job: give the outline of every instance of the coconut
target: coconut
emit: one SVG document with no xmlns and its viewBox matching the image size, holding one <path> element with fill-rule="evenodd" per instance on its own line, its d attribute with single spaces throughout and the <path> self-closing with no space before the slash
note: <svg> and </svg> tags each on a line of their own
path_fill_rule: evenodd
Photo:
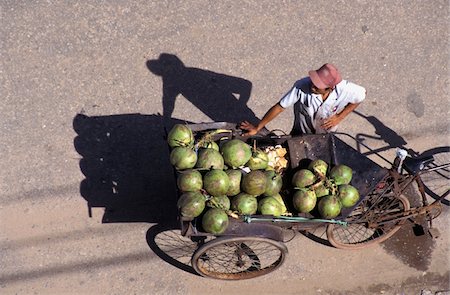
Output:
<svg viewBox="0 0 450 295">
<path fill-rule="evenodd" d="M 224 143 L 221 147 L 221 152 L 223 156 L 225 164 L 233 168 L 236 168 L 242 166 L 248 162 L 252 154 L 250 146 L 246 143 L 241 140 L 237 139 L 233 139 Z"/>
<path fill-rule="evenodd" d="M 358 202 L 360 196 L 358 190 L 354 187 L 348 184 L 343 184 L 345 185 L 340 185 L 338 188 L 339 192 L 338 196 L 341 202 L 342 206 L 347 208 L 352 207 Z"/>
<path fill-rule="evenodd" d="M 319 201 L 318 205 L 318 209 L 320 214 L 323 218 L 330 219 L 337 217 L 340 213 L 342 206 L 340 201 L 338 197 L 333 195 L 329 195 L 329 196 L 322 197 Z"/>
<path fill-rule="evenodd" d="M 228 216 L 223 210 L 216 208 L 211 208 L 206 211 L 202 218 L 202 226 L 205 231 L 212 234 L 222 234 L 227 228 L 229 224 L 229 220 Z"/>
<path fill-rule="evenodd" d="M 295 172 L 295 173 L 292 178 L 292 185 L 295 187 L 300 188 L 304 188 L 315 183 L 316 179 L 316 177 L 312 171 L 306 169 L 302 169 Z"/>
<path fill-rule="evenodd" d="M 313 210 L 316 204 L 317 200 L 316 194 L 315 194 L 314 190 L 308 189 L 300 189 L 295 192 L 293 198 L 293 205 L 296 210 L 302 213 L 307 213 Z"/>
<path fill-rule="evenodd" d="M 313 189 L 317 198 L 324 197 L 322 196 L 330 195 L 330 190 L 327 186 L 325 181 L 322 181 L 318 183 L 313 185 L 311 188 Z"/>
<path fill-rule="evenodd" d="M 184 192 L 199 191 L 203 186 L 203 181 L 202 176 L 200 172 L 196 170 L 188 169 L 190 170 L 186 170 L 179 173 L 177 179 L 177 185 L 179 189 L 180 190 Z"/>
<path fill-rule="evenodd" d="M 325 178 L 327 174 L 328 164 L 324 161 L 320 159 L 315 159 L 317 160 L 314 160 L 309 164 L 308 169 L 314 172 L 319 178 L 323 179 Z"/>
<path fill-rule="evenodd" d="M 197 168 L 210 169 L 223 169 L 224 167 L 224 160 L 222 156 L 217 150 L 210 148 L 201 148 L 198 153 L 198 157 L 196 165 Z"/>
<path fill-rule="evenodd" d="M 234 196 L 240 193 L 242 191 L 240 190 L 242 175 L 242 171 L 233 169 L 229 169 L 224 172 L 228 175 L 230 182 L 229 188 L 226 194 L 228 196 Z"/>
<path fill-rule="evenodd" d="M 213 149 L 217 151 L 219 151 L 219 147 L 217 143 L 213 141 L 203 141 L 199 146 L 199 148 L 209 148 Z"/>
<path fill-rule="evenodd" d="M 265 192 L 267 180 L 266 176 L 264 172 L 259 170 L 255 170 L 243 175 L 242 180 L 241 186 L 243 191 L 251 195 L 257 196 L 262 194 Z"/>
<path fill-rule="evenodd" d="M 268 166 L 269 159 L 268 154 L 263 151 L 260 149 L 255 149 L 252 153 L 252 155 L 248 161 L 245 165 L 252 170 L 263 170 L 267 168 Z"/>
<path fill-rule="evenodd" d="M 263 194 L 266 196 L 273 196 L 279 193 L 281 190 L 283 184 L 283 180 L 282 179 L 281 174 L 277 173 L 273 170 L 269 170 L 264 172 L 266 176 L 266 185 L 265 190 Z"/>
<path fill-rule="evenodd" d="M 274 198 L 275 197 L 265 197 L 258 202 L 258 210 L 261 214 L 266 215 L 280 216 L 282 214 L 283 208 L 279 202 L 279 201 Z"/>
<path fill-rule="evenodd" d="M 218 196 L 225 195 L 228 190 L 229 186 L 229 180 L 228 175 L 222 170 L 214 169 L 209 171 L 204 175 L 203 180 L 203 187 L 210 195 L 214 196 Z"/>
<path fill-rule="evenodd" d="M 238 214 L 243 215 L 251 215 L 256 213 L 257 212 L 258 204 L 257 200 L 255 196 L 244 193 L 240 193 L 231 200 L 231 209 L 238 212 Z"/>
<path fill-rule="evenodd" d="M 188 218 L 194 218 L 200 215 L 203 211 L 206 203 L 206 199 L 204 195 L 199 192 L 186 192 L 181 195 L 177 203 L 177 206 L 182 216 Z"/>
<path fill-rule="evenodd" d="M 337 185 L 348 184 L 351 182 L 352 176 L 352 169 L 345 165 L 341 164 L 333 167 L 330 172 L 330 178 L 334 179 L 334 180 Z"/>
<path fill-rule="evenodd" d="M 178 146 L 180 147 L 176 147 L 171 151 L 170 156 L 170 162 L 177 170 L 181 170 L 193 168 L 195 165 L 197 161 L 197 155 L 194 150 L 190 149 L 192 148 Z"/>
<path fill-rule="evenodd" d="M 182 146 L 187 147 L 192 147 L 194 142 L 194 137 L 191 129 L 185 125 L 181 124 L 175 124 L 168 134 L 167 140 L 169 145 L 169 146 L 174 147 Z"/>
<path fill-rule="evenodd" d="M 281 205 L 282 207 L 282 214 L 287 213 L 287 208 L 284 201 L 282 196 L 279 193 L 271 197 L 275 198 Z"/>
<path fill-rule="evenodd" d="M 209 207 L 218 208 L 224 210 L 230 210 L 231 202 L 227 195 L 223 195 L 221 196 L 213 196 L 209 201 L 208 199 L 207 204 Z"/>
</svg>

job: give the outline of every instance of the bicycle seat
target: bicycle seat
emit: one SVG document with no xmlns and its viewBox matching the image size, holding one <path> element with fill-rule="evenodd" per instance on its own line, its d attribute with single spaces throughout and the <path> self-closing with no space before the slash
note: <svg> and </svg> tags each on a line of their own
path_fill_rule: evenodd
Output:
<svg viewBox="0 0 450 295">
<path fill-rule="evenodd" d="M 415 174 L 422 170 L 425 166 L 427 164 L 433 161 L 434 159 L 432 155 L 428 156 L 427 156 L 415 158 L 408 157 L 404 160 L 403 165 L 403 167 L 408 173 Z"/>
</svg>

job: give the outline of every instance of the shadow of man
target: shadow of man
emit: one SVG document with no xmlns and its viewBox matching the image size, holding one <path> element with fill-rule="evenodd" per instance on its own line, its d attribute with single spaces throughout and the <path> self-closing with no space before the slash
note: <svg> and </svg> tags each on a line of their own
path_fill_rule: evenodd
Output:
<svg viewBox="0 0 450 295">
<path fill-rule="evenodd" d="M 166 53 L 162 53 L 158 59 L 148 60 L 146 64 L 149 70 L 154 74 L 162 77 L 163 87 L 163 116 L 166 121 L 171 119 L 173 113 L 177 96 L 182 95 L 213 121 L 220 122 L 220 121 L 237 123 L 243 120 L 248 120 L 254 123 L 260 122 L 253 112 L 247 105 L 250 97 L 252 87 L 252 83 L 246 79 L 230 76 L 196 68 L 186 67 L 182 61 L 175 55 Z M 185 117 L 189 117 L 188 113 Z"/>
</svg>

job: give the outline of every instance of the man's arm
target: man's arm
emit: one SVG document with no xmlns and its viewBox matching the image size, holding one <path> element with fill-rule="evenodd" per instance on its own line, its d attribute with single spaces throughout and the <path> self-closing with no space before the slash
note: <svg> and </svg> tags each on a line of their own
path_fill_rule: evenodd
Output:
<svg viewBox="0 0 450 295">
<path fill-rule="evenodd" d="M 282 112 L 284 111 L 284 108 L 278 103 L 277 103 L 269 109 L 257 126 L 255 126 L 247 121 L 243 121 L 240 125 L 240 128 L 244 130 L 249 131 L 243 135 L 246 136 L 251 136 L 256 134 L 270 122 Z"/>
<path fill-rule="evenodd" d="M 335 115 L 329 118 L 324 121 L 321 127 L 325 129 L 329 129 L 333 127 L 338 125 L 346 116 L 359 106 L 360 103 L 350 103 L 338 114 Z"/>
</svg>

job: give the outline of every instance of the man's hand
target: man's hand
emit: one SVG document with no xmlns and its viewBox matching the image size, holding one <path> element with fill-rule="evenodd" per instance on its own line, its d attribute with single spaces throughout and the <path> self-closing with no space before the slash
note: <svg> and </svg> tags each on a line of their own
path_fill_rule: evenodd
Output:
<svg viewBox="0 0 450 295">
<path fill-rule="evenodd" d="M 244 121 L 240 123 L 239 128 L 243 130 L 244 130 L 248 131 L 242 135 L 244 136 L 252 136 L 257 134 L 258 133 L 258 129 L 254 125 L 247 121 Z"/>
<path fill-rule="evenodd" d="M 321 126 L 323 129 L 328 130 L 338 125 L 342 120 L 338 113 L 337 115 L 334 115 L 327 119 L 323 121 L 322 125 Z"/>
</svg>

